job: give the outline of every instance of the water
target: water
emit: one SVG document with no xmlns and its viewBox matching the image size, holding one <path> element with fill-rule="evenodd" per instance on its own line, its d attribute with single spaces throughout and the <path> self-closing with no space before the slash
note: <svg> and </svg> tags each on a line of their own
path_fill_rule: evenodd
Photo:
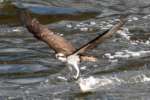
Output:
<svg viewBox="0 0 150 100">
<path fill-rule="evenodd" d="M 149 62 L 150 52 L 150 32 L 149 28 L 150 16 L 149 0 L 77 0 L 57 0 L 53 1 L 49 0 L 22 0 L 24 7 L 26 7 L 34 17 L 38 18 L 43 24 L 47 24 L 50 29 L 54 30 L 57 34 L 61 35 L 72 42 L 77 48 L 107 29 L 108 29 L 114 25 L 118 19 L 118 16 L 122 14 L 128 14 L 127 22 L 121 30 L 116 33 L 113 37 L 97 47 L 97 48 L 90 51 L 88 53 L 97 57 L 98 59 L 97 63 L 87 62 L 83 62 L 80 64 L 81 76 L 79 80 L 69 80 L 69 72 L 65 64 L 57 60 L 54 56 L 54 51 L 50 49 L 46 44 L 34 38 L 23 26 L 18 19 L 16 11 L 22 7 L 14 0 L 12 2 L 6 1 L 8 2 L 1 1 L 0 8 L 0 100 L 80 100 L 84 99 L 91 100 L 149 100 L 150 76 L 150 66 Z"/>
</svg>

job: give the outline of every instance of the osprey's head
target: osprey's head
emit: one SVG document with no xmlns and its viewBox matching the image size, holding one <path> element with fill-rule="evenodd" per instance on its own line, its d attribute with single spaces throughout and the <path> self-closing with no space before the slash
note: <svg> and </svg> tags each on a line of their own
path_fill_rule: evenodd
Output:
<svg viewBox="0 0 150 100">
<path fill-rule="evenodd" d="M 57 59 L 63 62 L 67 62 L 67 58 L 65 54 L 61 53 L 58 53 L 55 55 Z"/>
</svg>

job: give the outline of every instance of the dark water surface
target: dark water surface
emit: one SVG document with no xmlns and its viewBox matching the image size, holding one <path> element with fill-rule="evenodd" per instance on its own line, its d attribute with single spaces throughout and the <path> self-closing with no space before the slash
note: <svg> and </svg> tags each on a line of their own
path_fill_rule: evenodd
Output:
<svg viewBox="0 0 150 100">
<path fill-rule="evenodd" d="M 150 0 L 22 0 L 21 6 L 17 0 L 7 1 L 8 2 L 1 1 L 0 6 L 0 100 L 149 100 L 150 96 L 150 46 Z M 69 80 L 67 79 L 69 72 L 65 64 L 55 59 L 53 51 L 44 43 L 34 38 L 23 26 L 19 20 L 17 12 L 24 6 L 34 17 L 40 20 L 41 23 L 48 25 L 51 29 L 71 41 L 77 48 L 107 29 L 108 29 L 117 22 L 119 15 L 128 14 L 127 22 L 122 29 L 116 33 L 113 37 L 97 47 L 97 48 L 87 53 L 97 56 L 98 60 L 96 63 L 86 62 L 80 63 L 81 77 L 79 80 Z M 88 93 L 84 93 L 81 91 L 89 91 Z"/>
</svg>

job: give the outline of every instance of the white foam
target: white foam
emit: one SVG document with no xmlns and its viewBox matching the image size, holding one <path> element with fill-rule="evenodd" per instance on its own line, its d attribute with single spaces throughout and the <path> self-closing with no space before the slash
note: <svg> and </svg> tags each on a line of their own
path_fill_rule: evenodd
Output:
<svg viewBox="0 0 150 100">
<path fill-rule="evenodd" d="M 129 83 L 141 83 L 142 81 L 142 83 L 146 82 L 150 82 L 150 77 L 149 77 L 144 74 L 141 74 L 136 76 L 130 77 L 130 79 L 126 82 Z"/>
<path fill-rule="evenodd" d="M 142 44 L 143 45 L 150 45 L 150 40 L 143 41 L 141 40 L 137 40 L 129 42 L 134 45 Z"/>
<path fill-rule="evenodd" d="M 130 51 L 126 50 L 126 53 L 130 54 L 132 57 L 139 57 L 145 55 L 150 54 L 150 51 L 139 51 L 133 52 L 135 51 Z"/>
<path fill-rule="evenodd" d="M 114 56 L 111 55 L 111 53 L 105 53 L 104 56 L 110 59 L 114 59 Z"/>
<path fill-rule="evenodd" d="M 113 27 L 113 25 L 108 23 L 107 25 L 102 25 L 100 26 L 102 30 L 111 29 L 109 28 Z"/>
<path fill-rule="evenodd" d="M 87 25 L 82 22 L 80 22 L 80 23 L 75 26 L 78 27 L 83 27 Z"/>
<path fill-rule="evenodd" d="M 123 30 L 118 30 L 117 33 L 119 34 L 124 38 L 128 40 L 130 40 L 130 37 L 128 33 L 129 33 L 129 32 L 128 28 L 123 28 Z"/>
<path fill-rule="evenodd" d="M 96 78 L 92 76 L 91 76 L 87 78 L 80 78 L 77 83 L 78 83 L 79 86 L 82 92 L 91 92 L 95 91 L 100 88 L 103 87 L 105 87 L 105 85 L 108 89 L 109 87 L 106 86 L 111 85 L 120 84 L 122 81 L 121 80 L 115 77 L 111 77 L 109 78 L 105 77 L 101 78 Z"/>
<path fill-rule="evenodd" d="M 148 19 L 150 16 L 150 15 L 147 15 L 142 17 L 144 19 Z"/>
<path fill-rule="evenodd" d="M 66 26 L 67 28 L 71 28 L 74 27 L 70 24 L 67 24 Z"/>
<path fill-rule="evenodd" d="M 149 45 L 150 44 L 150 40 L 142 41 L 144 40 L 138 40 L 134 41 L 131 41 L 131 43 L 135 43 L 134 42 L 138 44 L 147 45 Z"/>
<path fill-rule="evenodd" d="M 88 66 L 84 66 L 80 67 L 81 70 L 85 70 L 87 67 Z"/>
<path fill-rule="evenodd" d="M 118 61 L 118 59 L 112 59 L 114 60 L 109 60 L 109 62 L 113 63 L 117 63 Z"/>
<path fill-rule="evenodd" d="M 132 19 L 136 21 L 137 20 L 139 20 L 139 18 L 137 17 L 132 17 Z"/>
<path fill-rule="evenodd" d="M 129 17 L 128 18 L 129 23 L 130 22 L 139 20 L 139 18 L 135 16 L 131 16 Z"/>
<path fill-rule="evenodd" d="M 91 21 L 90 24 L 91 25 L 96 25 L 96 22 L 95 21 Z"/>
<path fill-rule="evenodd" d="M 96 91 L 106 89 L 104 90 L 108 89 L 108 90 L 119 86 L 123 84 L 128 84 L 126 85 L 130 84 L 143 83 L 148 82 L 148 83 L 150 82 L 150 78 L 149 76 L 142 73 L 140 74 L 139 72 L 135 74 L 132 75 L 125 72 L 125 73 L 123 72 L 122 74 L 125 74 L 126 77 L 120 77 L 123 75 L 119 76 L 121 75 L 117 76 L 119 75 L 115 76 L 117 75 L 113 76 L 109 76 L 95 77 L 91 76 L 86 78 L 80 78 L 77 82 L 77 83 L 79 86 L 81 91 L 84 92 L 94 92 Z"/>
<path fill-rule="evenodd" d="M 14 32 L 21 32 L 21 30 L 17 28 L 12 30 Z"/>
<path fill-rule="evenodd" d="M 148 45 L 150 44 L 150 41 L 148 40 L 144 43 Z"/>
<path fill-rule="evenodd" d="M 62 76 L 58 76 L 57 78 L 59 78 L 59 79 L 67 81 L 67 78 L 66 78 Z"/>
<path fill-rule="evenodd" d="M 145 50 L 141 51 L 133 51 L 125 50 L 121 50 L 123 51 L 115 52 L 115 54 L 113 55 L 110 53 L 108 53 L 104 54 L 104 56 L 112 60 L 112 59 L 123 58 L 137 57 L 142 57 L 148 55 L 150 55 L 150 51 L 143 51 Z"/>
<path fill-rule="evenodd" d="M 84 27 L 80 28 L 80 31 L 88 31 L 88 28 L 87 27 Z"/>
</svg>

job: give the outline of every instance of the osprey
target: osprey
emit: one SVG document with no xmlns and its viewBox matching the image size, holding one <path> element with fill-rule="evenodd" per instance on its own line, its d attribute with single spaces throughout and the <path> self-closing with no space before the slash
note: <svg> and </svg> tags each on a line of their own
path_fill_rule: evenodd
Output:
<svg viewBox="0 0 150 100">
<path fill-rule="evenodd" d="M 94 48 L 99 44 L 101 43 L 106 39 L 112 36 L 112 34 L 116 32 L 125 22 L 124 18 L 121 18 L 119 22 L 110 29 L 101 34 L 92 40 L 82 46 L 78 49 L 77 49 L 68 41 L 64 38 L 54 33 L 53 31 L 49 30 L 47 26 L 40 24 L 40 22 L 36 19 L 32 19 L 28 12 L 22 12 L 24 13 L 19 13 L 21 14 L 21 18 L 23 22 L 28 30 L 30 32 L 38 39 L 47 43 L 49 47 L 55 51 L 56 53 L 55 55 L 57 59 L 61 60 L 62 62 L 66 62 L 67 64 L 68 65 L 72 67 L 68 67 L 72 70 L 75 69 L 76 73 L 73 77 L 76 79 L 79 77 L 80 71 L 78 66 L 81 60 L 82 61 L 93 61 L 93 62 L 97 60 L 95 57 L 87 55 L 83 55 L 83 53 Z"/>
</svg>

